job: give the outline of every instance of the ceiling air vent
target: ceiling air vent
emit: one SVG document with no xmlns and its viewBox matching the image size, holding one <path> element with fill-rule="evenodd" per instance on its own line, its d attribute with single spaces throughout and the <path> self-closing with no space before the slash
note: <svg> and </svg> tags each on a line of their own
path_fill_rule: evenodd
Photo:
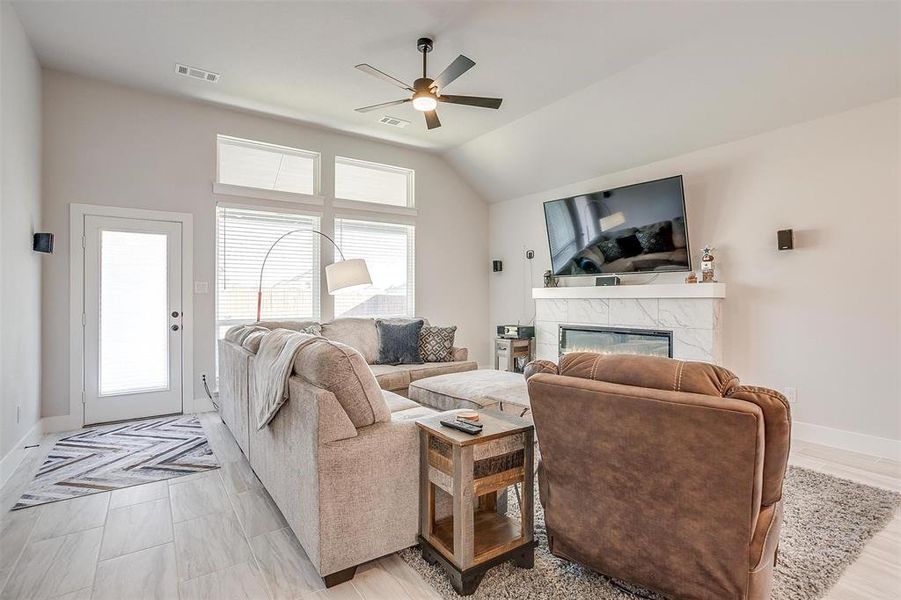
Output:
<svg viewBox="0 0 901 600">
<path fill-rule="evenodd" d="M 177 73 L 184 76 L 202 80 L 213 83 L 219 82 L 220 74 L 193 67 L 176 63 L 175 68 Z"/>
<path fill-rule="evenodd" d="M 406 120 L 386 115 L 379 119 L 379 123 L 399 128 L 404 128 L 408 126 L 410 122 Z"/>
</svg>

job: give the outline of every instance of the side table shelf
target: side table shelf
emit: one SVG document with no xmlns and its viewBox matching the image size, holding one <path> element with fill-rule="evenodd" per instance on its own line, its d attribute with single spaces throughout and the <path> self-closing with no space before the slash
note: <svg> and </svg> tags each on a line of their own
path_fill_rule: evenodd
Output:
<svg viewBox="0 0 901 600">
<path fill-rule="evenodd" d="M 522 568 L 533 567 L 535 545 L 533 528 L 534 428 L 530 422 L 517 417 L 479 412 L 484 431 L 473 436 L 440 425 L 440 419 L 452 418 L 452 413 L 443 413 L 417 420 L 420 431 L 420 540 L 423 558 L 431 564 L 438 562 L 448 572 L 453 587 L 461 596 L 474 593 L 486 571 L 493 566 L 512 559 Z M 523 486 L 521 516 L 515 519 L 497 512 L 497 493 L 518 482 Z M 435 500 L 439 489 L 452 497 L 453 515 L 436 519 Z"/>
</svg>

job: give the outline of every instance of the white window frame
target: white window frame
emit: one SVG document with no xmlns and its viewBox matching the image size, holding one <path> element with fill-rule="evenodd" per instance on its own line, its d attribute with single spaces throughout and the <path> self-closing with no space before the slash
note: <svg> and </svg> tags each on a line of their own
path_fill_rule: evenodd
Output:
<svg viewBox="0 0 901 600">
<path fill-rule="evenodd" d="M 405 175 L 407 181 L 406 192 L 406 205 L 404 206 L 374 202 L 338 197 L 335 191 L 335 208 L 341 208 L 371 210 L 379 212 L 389 212 L 401 214 L 415 215 L 415 169 L 335 155 L 334 163 L 335 190 L 337 190 L 337 168 L 339 164 L 368 168 L 374 170 Z"/>
<path fill-rule="evenodd" d="M 216 178 L 213 184 L 213 193 L 223 195 L 235 196 L 244 198 L 270 200 L 286 202 L 295 202 L 317 206 L 324 205 L 324 198 L 321 194 L 321 153 L 312 151 L 259 141 L 246 139 L 217 133 L 216 140 Z M 223 139 L 237 145 L 275 151 L 304 158 L 309 158 L 313 160 L 313 194 L 309 194 L 236 185 L 221 182 L 220 165 L 220 143 Z"/>
<path fill-rule="evenodd" d="M 218 346 L 219 338 L 218 331 L 220 324 L 226 321 L 234 321 L 234 324 L 242 324 L 244 320 L 219 320 L 219 268 L 218 209 L 214 214 L 215 227 L 214 238 L 214 249 L 213 298 L 214 310 L 213 327 L 214 365 L 213 369 L 218 390 L 219 367 L 218 362 Z M 241 209 L 265 212 L 274 212 L 295 214 L 301 216 L 318 218 L 321 226 L 324 219 L 323 212 L 312 207 L 307 208 L 274 203 L 219 201 L 216 205 L 216 209 L 220 208 L 231 209 Z M 319 258 L 319 265 L 320 279 L 318 283 L 319 291 L 318 314 L 311 317 L 310 320 L 322 321 L 323 305 L 323 297 L 328 293 L 322 281 L 322 272 L 324 268 L 322 252 L 320 245 Z M 313 236 L 317 238 L 321 240 L 321 236 Z"/>
<path fill-rule="evenodd" d="M 408 289 L 407 295 L 408 299 L 408 313 L 405 317 L 416 317 L 416 295 L 416 236 L 417 224 L 415 219 L 409 218 L 398 218 L 376 212 L 346 211 L 340 211 L 336 210 L 332 222 L 333 234 L 336 230 L 336 220 L 341 219 L 409 226 L 413 228 L 412 243 L 408 237 L 407 252 L 407 263 Z M 334 302 L 332 302 L 332 312 L 333 318 L 341 318 L 334 314 Z"/>
</svg>

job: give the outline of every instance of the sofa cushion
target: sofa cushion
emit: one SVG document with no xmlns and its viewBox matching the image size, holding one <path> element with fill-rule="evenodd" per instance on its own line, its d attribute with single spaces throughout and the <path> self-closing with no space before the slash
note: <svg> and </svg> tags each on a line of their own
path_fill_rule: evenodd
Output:
<svg viewBox="0 0 901 600">
<path fill-rule="evenodd" d="M 394 412 L 391 415 L 391 421 L 397 421 L 412 420 L 430 416 L 438 412 L 425 406 L 416 405 L 416 407 L 406 409 Z"/>
<path fill-rule="evenodd" d="M 411 365 L 369 365 L 380 387 L 385 390 L 404 390 L 409 386 L 410 380 L 410 369 Z"/>
<path fill-rule="evenodd" d="M 317 321 L 307 320 L 300 321 L 296 320 L 292 320 L 274 321 L 260 321 L 255 325 L 273 329 L 287 329 L 313 335 L 321 335 L 321 326 Z"/>
<path fill-rule="evenodd" d="M 404 322 L 394 322 L 380 319 L 375 322 L 379 340 L 377 364 L 418 364 L 422 362 L 419 350 L 419 343 L 420 335 L 423 324 L 423 320 L 416 320 Z"/>
<path fill-rule="evenodd" d="M 388 390 L 384 390 L 383 393 L 385 399 L 391 413 L 421 406 L 415 402 Z"/>
<path fill-rule="evenodd" d="M 312 342 L 299 353 L 294 364 L 294 373 L 310 383 L 333 393 L 347 414 L 354 426 L 358 428 L 380 422 L 390 421 L 390 412 L 382 391 L 362 355 L 352 347 L 323 338 Z"/>
<path fill-rule="evenodd" d="M 375 324 L 375 320 L 371 318 L 340 318 L 321 325 L 322 335 L 328 339 L 357 349 L 369 365 L 375 363 L 378 357 L 378 335 Z"/>
<path fill-rule="evenodd" d="M 662 357 L 614 354 L 608 355 L 586 352 L 573 352 L 563 356 L 558 367 L 560 375 L 646 388 L 693 393 L 722 397 L 728 395 L 738 384 L 738 378 L 725 368 L 708 363 L 683 361 Z"/>
<path fill-rule="evenodd" d="M 242 345 L 245 339 L 251 334 L 258 331 L 266 332 L 270 329 L 259 324 L 249 324 L 247 325 L 237 325 L 232 327 L 227 330 L 224 336 L 225 340 L 232 342 L 238 345 Z"/>
<path fill-rule="evenodd" d="M 253 354 L 257 354 L 259 350 L 260 344 L 263 338 L 269 331 L 265 329 L 258 329 L 249 333 L 243 340 L 241 344 L 243 348 L 247 350 Z"/>
<path fill-rule="evenodd" d="M 426 363 L 418 365 L 407 365 L 409 372 L 411 382 L 440 375 L 478 370 L 478 363 L 471 361 L 452 361 L 450 362 Z"/>
</svg>

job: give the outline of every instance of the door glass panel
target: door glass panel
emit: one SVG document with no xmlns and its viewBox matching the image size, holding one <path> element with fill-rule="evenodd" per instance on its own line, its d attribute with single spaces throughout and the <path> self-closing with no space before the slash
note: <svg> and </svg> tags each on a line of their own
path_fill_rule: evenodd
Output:
<svg viewBox="0 0 901 600">
<path fill-rule="evenodd" d="M 101 231 L 100 331 L 100 396 L 168 389 L 169 383 L 167 257 L 167 236 L 163 234 L 116 231 Z"/>
</svg>

